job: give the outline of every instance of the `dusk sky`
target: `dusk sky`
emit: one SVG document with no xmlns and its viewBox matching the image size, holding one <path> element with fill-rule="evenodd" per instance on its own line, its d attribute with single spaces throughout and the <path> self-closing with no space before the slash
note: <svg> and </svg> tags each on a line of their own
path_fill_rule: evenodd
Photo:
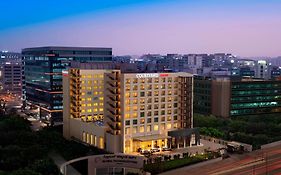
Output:
<svg viewBox="0 0 281 175">
<path fill-rule="evenodd" d="M 1 2 L 0 27 L 0 50 L 21 51 L 22 48 L 44 46 L 82 46 L 105 47 L 112 47 L 114 55 L 157 53 L 163 54 L 170 53 L 205 53 L 226 52 L 241 56 L 281 56 L 281 0 L 6 0 Z"/>
</svg>

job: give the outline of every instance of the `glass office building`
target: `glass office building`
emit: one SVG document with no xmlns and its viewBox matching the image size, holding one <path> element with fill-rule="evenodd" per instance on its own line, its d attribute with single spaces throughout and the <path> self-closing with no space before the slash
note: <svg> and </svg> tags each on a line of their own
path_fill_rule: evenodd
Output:
<svg viewBox="0 0 281 175">
<path fill-rule="evenodd" d="M 71 62 L 112 62 L 112 49 L 110 48 L 77 47 L 38 47 L 36 48 L 27 48 L 22 50 L 23 60 L 23 99 L 25 103 L 39 108 L 39 113 L 41 118 L 52 119 L 51 121 L 62 121 L 62 71 L 67 70 L 67 68 L 71 66 Z"/>
</svg>

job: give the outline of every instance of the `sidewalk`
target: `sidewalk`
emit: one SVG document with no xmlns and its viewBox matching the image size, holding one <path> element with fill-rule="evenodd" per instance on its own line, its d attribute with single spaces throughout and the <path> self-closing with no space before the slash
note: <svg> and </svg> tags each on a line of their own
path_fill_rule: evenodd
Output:
<svg viewBox="0 0 281 175">
<path fill-rule="evenodd" d="M 60 169 L 60 166 L 66 162 L 67 162 L 63 157 L 55 153 L 50 153 L 49 156 L 53 159 L 54 163 L 58 166 L 58 169 Z M 68 165 L 67 168 L 67 173 L 64 175 L 82 175 L 79 172 L 70 165 Z"/>
</svg>

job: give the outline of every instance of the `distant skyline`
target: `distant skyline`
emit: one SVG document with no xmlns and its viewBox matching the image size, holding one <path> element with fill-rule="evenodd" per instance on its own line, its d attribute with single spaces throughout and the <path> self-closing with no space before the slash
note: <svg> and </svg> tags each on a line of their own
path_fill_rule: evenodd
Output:
<svg viewBox="0 0 281 175">
<path fill-rule="evenodd" d="M 113 47 L 113 55 L 138 55 L 150 53 L 158 53 L 162 54 L 173 53 L 211 53 L 224 52 L 246 57 L 267 56 L 273 57 L 281 56 L 281 0 L 235 0 L 192 0 L 79 0 L 50 0 L 44 1 L 32 0 L 20 1 L 22 0 L 1 1 L 0 28 L 0 50 L 19 51 L 23 48 L 31 47 L 50 46 L 80 46 L 103 47 Z"/>
</svg>

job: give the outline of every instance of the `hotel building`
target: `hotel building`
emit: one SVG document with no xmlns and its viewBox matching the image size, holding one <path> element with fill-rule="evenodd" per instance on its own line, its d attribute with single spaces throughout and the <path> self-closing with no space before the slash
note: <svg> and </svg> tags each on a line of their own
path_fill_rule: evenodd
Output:
<svg viewBox="0 0 281 175">
<path fill-rule="evenodd" d="M 107 150 L 111 152 L 118 152 L 129 153 L 136 152 L 139 148 L 146 149 L 169 147 L 177 148 L 190 146 L 199 143 L 199 136 L 197 130 L 193 129 L 193 78 L 191 74 L 185 73 L 143 73 L 139 74 L 133 73 L 121 73 L 120 70 L 88 70 L 76 68 L 70 68 L 63 76 L 63 95 L 64 136 L 68 139 L 76 139 L 81 141 Z"/>
</svg>

